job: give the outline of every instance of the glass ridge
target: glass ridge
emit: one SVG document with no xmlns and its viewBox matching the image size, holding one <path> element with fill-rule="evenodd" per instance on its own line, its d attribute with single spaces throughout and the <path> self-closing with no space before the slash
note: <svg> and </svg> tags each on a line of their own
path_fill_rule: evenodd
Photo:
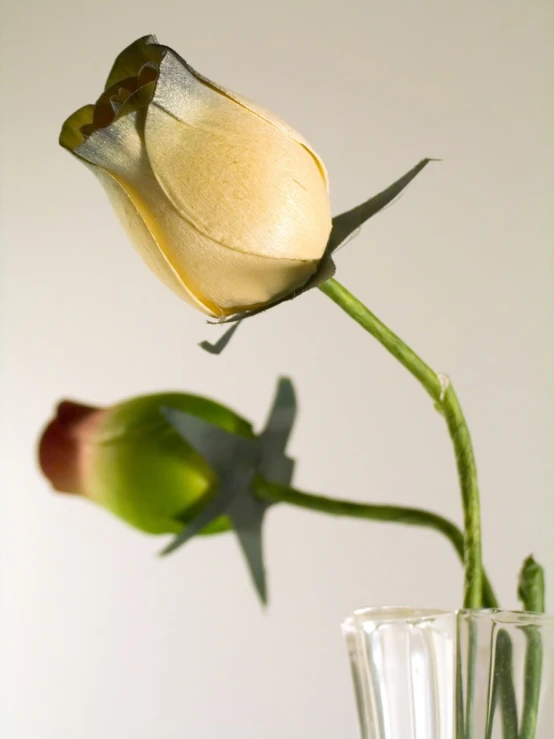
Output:
<svg viewBox="0 0 554 739">
<path fill-rule="evenodd" d="M 351 670 L 362 739 L 553 739 L 554 725 L 554 617 L 539 614 L 496 609 L 451 611 L 402 607 L 378 607 L 357 610 L 342 624 Z"/>
</svg>

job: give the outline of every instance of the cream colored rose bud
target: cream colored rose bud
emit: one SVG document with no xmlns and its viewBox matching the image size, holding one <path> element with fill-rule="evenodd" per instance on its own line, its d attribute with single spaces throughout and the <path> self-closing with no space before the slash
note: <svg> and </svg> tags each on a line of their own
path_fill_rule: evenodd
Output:
<svg viewBox="0 0 554 739">
<path fill-rule="evenodd" d="M 331 221 L 326 173 L 322 161 L 296 132 L 268 112 L 199 75 L 172 50 L 158 44 L 152 35 L 136 41 L 118 56 L 98 103 L 80 109 L 64 123 L 59 143 L 88 164 L 104 186 L 137 249 L 152 271 L 180 296 L 210 316 L 221 317 L 267 305 L 301 288 L 316 272 L 330 235 Z"/>
</svg>

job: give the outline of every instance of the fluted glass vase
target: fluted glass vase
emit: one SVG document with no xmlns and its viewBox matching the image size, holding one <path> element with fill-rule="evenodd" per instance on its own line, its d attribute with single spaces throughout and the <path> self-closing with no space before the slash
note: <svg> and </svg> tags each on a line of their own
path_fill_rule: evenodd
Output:
<svg viewBox="0 0 554 739">
<path fill-rule="evenodd" d="M 358 610 L 342 624 L 350 661 L 362 739 L 554 739 L 554 618 L 537 614 L 493 610 L 453 612 L 406 608 L 387 607 Z"/>
</svg>

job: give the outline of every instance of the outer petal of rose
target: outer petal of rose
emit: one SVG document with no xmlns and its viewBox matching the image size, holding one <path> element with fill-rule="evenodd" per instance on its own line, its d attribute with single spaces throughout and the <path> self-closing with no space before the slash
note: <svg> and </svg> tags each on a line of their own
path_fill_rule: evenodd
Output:
<svg viewBox="0 0 554 739">
<path fill-rule="evenodd" d="M 317 153 L 309 143 L 298 132 L 277 116 L 260 106 L 252 100 L 226 88 L 207 78 L 191 67 L 182 60 L 181 60 L 198 79 L 262 118 L 272 125 L 280 129 L 305 148 L 311 155 L 315 161 L 325 182 L 328 191 L 329 188 L 328 175 L 324 163 Z M 174 51 L 174 56 L 178 56 Z"/>
<path fill-rule="evenodd" d="M 127 214 L 133 205 L 140 219 L 130 219 L 133 226 L 131 235 L 142 256 L 164 282 L 174 289 L 175 280 L 179 279 L 184 289 L 179 294 L 202 310 L 216 316 L 227 315 L 243 308 L 263 304 L 304 284 L 316 270 L 317 261 L 271 258 L 240 252 L 221 244 L 205 235 L 177 212 L 154 177 L 140 131 L 144 111 L 137 111 L 121 117 L 108 127 L 94 131 L 74 153 L 95 166 L 93 170 L 113 192 L 117 193 L 112 184 L 114 179 L 126 193 L 127 198 L 115 203 L 121 215 L 129 221 Z"/>
<path fill-rule="evenodd" d="M 277 116 L 263 108 L 253 101 L 220 85 L 204 76 L 194 69 L 174 51 L 165 46 L 158 43 L 156 37 L 151 34 L 140 38 L 124 49 L 117 57 L 109 73 L 105 86 L 105 90 L 123 79 L 136 76 L 143 65 L 148 64 L 158 68 L 165 53 L 170 52 L 186 67 L 190 70 L 195 77 L 213 89 L 218 91 L 281 130 L 307 149 L 316 162 L 328 187 L 328 176 L 323 162 L 311 146 L 298 132 Z"/>
<path fill-rule="evenodd" d="M 153 99 L 147 111 L 145 130 L 146 147 L 154 175 L 177 211 L 202 234 L 220 244 L 242 252 L 270 257 L 312 261 L 322 258 L 331 227 L 331 218 L 326 183 L 312 154 L 285 131 L 197 78 L 170 50 L 162 60 Z"/>
<path fill-rule="evenodd" d="M 87 496 L 88 484 L 86 469 L 88 461 L 84 458 L 89 449 L 88 444 L 101 422 L 103 410 L 69 401 L 63 401 L 57 408 L 56 415 L 43 432 L 39 445 L 39 463 L 44 474 L 50 481 L 54 489 L 61 492 Z"/>
<path fill-rule="evenodd" d="M 147 35 L 137 40 L 124 49 L 117 57 L 111 69 L 105 84 L 105 90 L 123 79 L 136 76 L 143 65 L 149 63 L 157 67 L 165 51 L 163 47 L 158 44 L 155 36 L 151 35 Z"/>
<path fill-rule="evenodd" d="M 63 124 L 59 139 L 60 145 L 72 152 L 81 145 L 85 141 L 85 137 L 80 130 L 82 126 L 92 123 L 94 111 L 94 105 L 90 104 L 84 106 L 71 115 Z"/>
<path fill-rule="evenodd" d="M 128 234 L 132 243 L 146 264 L 157 277 L 179 297 L 208 315 L 215 315 L 212 309 L 206 305 L 191 292 L 173 265 L 170 259 L 166 254 L 167 249 L 163 249 L 153 235 L 144 216 L 148 216 L 145 210 L 141 213 L 130 194 L 131 188 L 126 189 L 124 184 L 107 171 L 99 168 L 93 168 L 94 173 L 103 186 L 117 215 Z"/>
<path fill-rule="evenodd" d="M 130 237 L 131 241 L 146 264 L 159 279 L 177 295 L 201 311 L 209 315 L 216 315 L 210 307 L 202 302 L 190 289 L 173 265 L 170 250 L 163 236 L 163 229 L 153 222 L 151 215 L 136 190 L 141 184 L 140 178 L 141 162 L 145 160 L 141 138 L 136 127 L 137 116 L 141 113 L 134 112 L 122 117 L 108 127 L 95 131 L 73 152 L 90 164 L 90 168 L 102 184 L 122 224 Z"/>
</svg>

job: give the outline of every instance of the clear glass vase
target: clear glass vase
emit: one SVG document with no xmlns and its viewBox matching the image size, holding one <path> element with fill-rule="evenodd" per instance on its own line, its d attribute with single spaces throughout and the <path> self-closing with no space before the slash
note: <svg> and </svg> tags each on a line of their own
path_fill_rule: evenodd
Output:
<svg viewBox="0 0 554 739">
<path fill-rule="evenodd" d="M 351 666 L 362 739 L 554 739 L 554 618 L 537 614 L 493 610 L 453 612 L 407 608 L 386 607 L 358 610 L 342 624 Z"/>
</svg>

